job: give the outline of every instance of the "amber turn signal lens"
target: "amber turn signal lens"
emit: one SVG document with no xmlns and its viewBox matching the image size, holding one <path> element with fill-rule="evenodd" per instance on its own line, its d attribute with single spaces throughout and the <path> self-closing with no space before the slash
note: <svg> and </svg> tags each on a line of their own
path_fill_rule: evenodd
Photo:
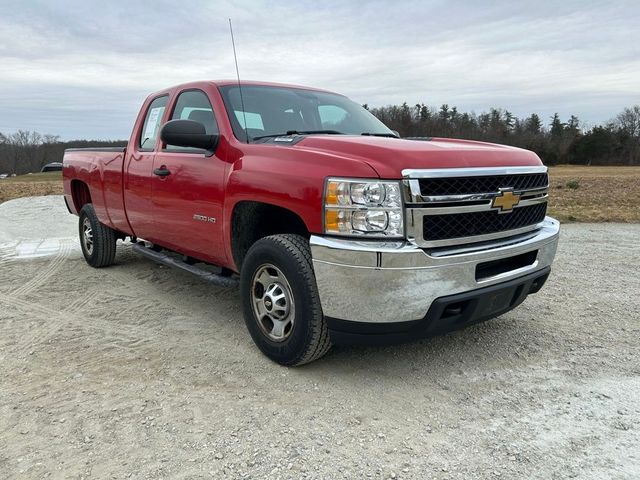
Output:
<svg viewBox="0 0 640 480">
<path fill-rule="evenodd" d="M 325 202 L 326 205 L 338 205 L 338 183 L 334 182 L 329 182 L 327 185 L 327 189 L 326 193 Z"/>
<path fill-rule="evenodd" d="M 339 212 L 334 210 L 325 210 L 325 231 L 339 231 Z"/>
</svg>

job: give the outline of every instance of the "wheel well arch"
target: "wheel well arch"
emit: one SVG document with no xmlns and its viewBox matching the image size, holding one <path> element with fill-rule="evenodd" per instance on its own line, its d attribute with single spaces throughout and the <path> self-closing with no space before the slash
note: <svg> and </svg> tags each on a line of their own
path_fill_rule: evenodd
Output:
<svg viewBox="0 0 640 480">
<path fill-rule="evenodd" d="M 234 206 L 231 218 L 231 240 L 232 254 L 236 267 L 239 272 L 247 252 L 254 243 L 262 238 L 272 235 L 286 233 L 297 234 L 309 239 L 310 233 L 302 218 L 292 210 L 269 203 L 254 201 L 240 201 Z"/>
<path fill-rule="evenodd" d="M 83 206 L 88 203 L 92 203 L 90 191 L 88 185 L 84 182 L 80 180 L 74 179 L 70 183 L 71 189 L 71 193 L 74 206 L 77 212 L 80 212 Z"/>
</svg>

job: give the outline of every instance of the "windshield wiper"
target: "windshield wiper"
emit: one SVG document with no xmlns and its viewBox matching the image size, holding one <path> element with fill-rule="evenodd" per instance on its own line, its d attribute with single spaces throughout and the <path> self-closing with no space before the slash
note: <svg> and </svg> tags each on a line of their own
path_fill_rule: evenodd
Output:
<svg viewBox="0 0 640 480">
<path fill-rule="evenodd" d="M 369 136 L 382 137 L 395 138 L 399 138 L 398 136 L 392 133 L 376 133 L 368 132 L 364 132 L 360 134 L 363 136 Z"/>
<path fill-rule="evenodd" d="M 296 135 L 321 134 L 342 134 L 344 133 L 336 130 L 309 130 L 303 131 L 293 130 L 289 130 L 285 133 L 264 135 L 256 137 L 252 137 L 252 140 L 257 140 L 267 138 L 281 137 L 285 136 Z"/>
</svg>

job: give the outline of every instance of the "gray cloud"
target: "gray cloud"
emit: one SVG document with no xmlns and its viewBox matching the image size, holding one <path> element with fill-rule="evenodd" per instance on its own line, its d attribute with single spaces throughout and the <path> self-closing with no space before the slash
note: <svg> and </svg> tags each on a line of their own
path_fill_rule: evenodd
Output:
<svg viewBox="0 0 640 480">
<path fill-rule="evenodd" d="M 379 105 L 401 102 L 456 105 L 459 109 L 481 111 L 493 106 L 507 108 L 519 116 L 538 111 L 545 118 L 558 111 L 564 119 L 573 113 L 589 124 L 606 121 L 625 106 L 640 103 L 640 5 L 636 2 L 491 2 L 323 2 L 135 1 L 0 2 L 0 132 L 32 129 L 69 138 L 126 138 L 138 108 L 146 94 L 170 85 L 198 79 L 231 78 L 235 76 L 227 19 L 233 18 L 242 78 L 297 83 L 340 91 L 358 102 Z"/>
</svg>

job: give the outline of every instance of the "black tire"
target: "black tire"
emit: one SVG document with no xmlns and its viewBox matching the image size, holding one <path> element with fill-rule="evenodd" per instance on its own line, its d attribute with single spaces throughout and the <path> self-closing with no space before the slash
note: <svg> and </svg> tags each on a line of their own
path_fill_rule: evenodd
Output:
<svg viewBox="0 0 640 480">
<path fill-rule="evenodd" d="M 273 361 L 286 366 L 296 366 L 311 362 L 325 355 L 331 347 L 329 334 L 323 314 L 315 280 L 308 240 L 301 236 L 290 234 L 270 236 L 257 241 L 249 250 L 242 264 L 240 285 L 245 323 L 254 341 L 260 350 Z M 254 278 L 266 264 L 275 266 L 285 278 L 293 298 L 294 312 L 291 316 L 293 324 L 285 340 L 275 341 L 264 331 L 254 307 L 254 293 L 255 289 Z"/>
<path fill-rule="evenodd" d="M 83 254 L 86 261 L 89 265 L 95 268 L 99 268 L 111 265 L 114 263 L 116 248 L 117 235 L 116 231 L 100 223 L 96 215 L 92 204 L 85 204 L 80 211 L 79 222 L 79 230 L 80 242 Z M 85 238 L 85 220 L 90 224 L 92 240 L 91 245 Z"/>
</svg>

